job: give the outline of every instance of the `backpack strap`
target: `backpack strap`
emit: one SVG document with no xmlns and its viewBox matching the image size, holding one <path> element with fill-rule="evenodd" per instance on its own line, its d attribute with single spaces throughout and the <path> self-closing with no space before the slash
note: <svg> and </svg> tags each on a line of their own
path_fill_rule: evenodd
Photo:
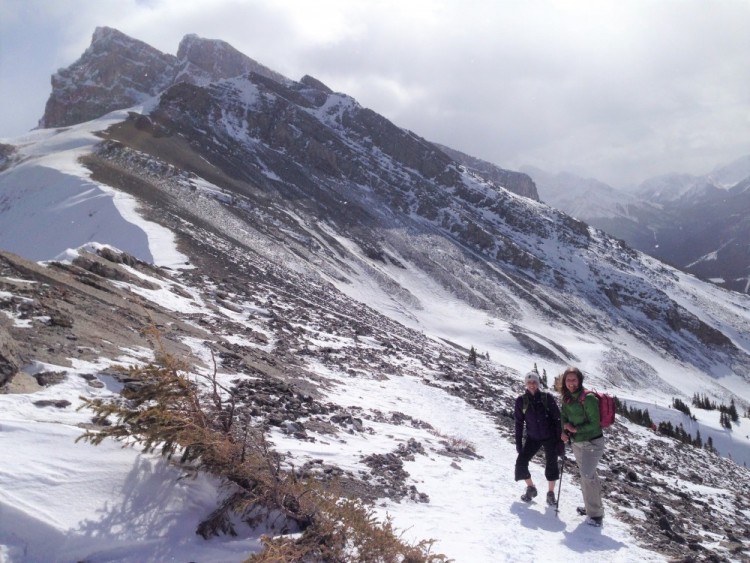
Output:
<svg viewBox="0 0 750 563">
<path fill-rule="evenodd" d="M 546 412 L 549 413 L 549 401 L 550 393 L 539 391 L 543 396 L 542 401 Z M 529 397 L 527 393 L 524 393 L 523 398 L 523 406 L 522 411 L 524 415 L 525 415 L 530 405 Z"/>
<path fill-rule="evenodd" d="M 588 390 L 584 389 L 582 389 L 581 393 L 580 393 L 578 401 L 581 405 L 583 409 L 584 415 L 585 417 L 588 422 L 589 418 L 586 412 L 585 404 L 585 400 L 587 396 L 592 393 Z"/>
<path fill-rule="evenodd" d="M 592 394 L 596 395 L 597 394 L 592 391 L 586 389 L 582 389 L 581 393 L 578 400 L 581 405 L 582 405 L 583 411 L 587 421 L 590 422 L 590 420 L 586 411 L 585 404 L 585 399 L 588 395 Z M 597 399 L 598 401 L 598 396 Z"/>
</svg>

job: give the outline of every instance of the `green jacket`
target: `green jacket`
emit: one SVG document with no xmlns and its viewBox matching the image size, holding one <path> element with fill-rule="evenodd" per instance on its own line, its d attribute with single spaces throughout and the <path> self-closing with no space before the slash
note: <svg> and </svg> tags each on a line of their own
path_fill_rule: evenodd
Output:
<svg viewBox="0 0 750 563">
<path fill-rule="evenodd" d="M 602 430 L 600 425 L 600 421 L 598 399 L 595 395 L 590 393 L 585 396 L 583 404 L 579 401 L 582 390 L 576 392 L 563 398 L 561 412 L 561 424 L 564 426 L 567 421 L 576 427 L 577 432 L 570 434 L 570 439 L 574 442 L 578 442 L 587 441 L 602 435 Z"/>
</svg>

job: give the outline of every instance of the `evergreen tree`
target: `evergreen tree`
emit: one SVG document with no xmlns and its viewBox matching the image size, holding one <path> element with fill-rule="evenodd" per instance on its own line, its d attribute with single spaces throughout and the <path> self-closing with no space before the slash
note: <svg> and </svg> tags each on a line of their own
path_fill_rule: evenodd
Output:
<svg viewBox="0 0 750 563">
<path fill-rule="evenodd" d="M 675 437 L 675 431 L 673 426 L 671 422 L 667 421 L 661 421 L 658 426 L 658 431 L 662 434 L 672 437 Z"/>
<path fill-rule="evenodd" d="M 713 444 L 713 440 L 711 436 L 709 436 L 707 440 L 705 445 L 705 449 L 711 452 L 715 452 L 716 451 Z"/>
<path fill-rule="evenodd" d="M 693 405 L 699 408 L 706 410 L 717 410 L 717 405 L 709 399 L 707 395 L 695 393 L 692 401 Z"/>
<path fill-rule="evenodd" d="M 691 415 L 690 407 L 679 398 L 673 398 L 673 407 L 678 410 L 689 416 Z"/>
<path fill-rule="evenodd" d="M 477 364 L 477 354 L 476 350 L 474 346 L 472 346 L 469 352 L 468 360 L 472 365 L 476 366 Z"/>
<path fill-rule="evenodd" d="M 731 421 L 736 423 L 739 421 L 739 417 L 733 397 L 730 402 L 730 407 L 729 405 L 728 413 L 731 419 Z"/>
<path fill-rule="evenodd" d="M 643 420 L 642 424 L 647 427 L 652 427 L 654 423 L 652 419 L 650 418 L 650 414 L 648 410 L 644 408 L 643 415 Z"/>
<path fill-rule="evenodd" d="M 732 428 L 732 425 L 730 416 L 727 412 L 723 411 L 722 411 L 720 415 L 720 422 L 721 426 L 725 428 L 730 429 Z"/>
</svg>

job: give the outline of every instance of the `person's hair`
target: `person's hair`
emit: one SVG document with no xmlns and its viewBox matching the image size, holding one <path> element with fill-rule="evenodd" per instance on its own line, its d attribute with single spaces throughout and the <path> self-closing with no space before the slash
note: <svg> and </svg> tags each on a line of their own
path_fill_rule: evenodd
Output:
<svg viewBox="0 0 750 563">
<path fill-rule="evenodd" d="M 567 388 L 565 384 L 565 379 L 568 374 L 575 374 L 577 377 L 579 390 L 583 389 L 583 382 L 584 378 L 583 374 L 579 368 L 572 366 L 568 366 L 560 376 L 559 380 L 561 388 L 561 392 L 564 402 L 572 402 L 572 394 Z"/>
</svg>

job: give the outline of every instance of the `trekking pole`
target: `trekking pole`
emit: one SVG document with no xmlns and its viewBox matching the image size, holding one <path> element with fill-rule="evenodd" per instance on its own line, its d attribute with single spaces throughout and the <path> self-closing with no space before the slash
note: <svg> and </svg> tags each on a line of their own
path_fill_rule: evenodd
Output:
<svg viewBox="0 0 750 563">
<path fill-rule="evenodd" d="M 562 479 L 564 470 L 565 462 L 565 455 L 561 459 L 561 465 L 559 479 L 558 493 L 555 505 L 555 514 L 557 515 L 559 511 L 559 503 L 562 483 Z"/>
<path fill-rule="evenodd" d="M 562 479 L 564 471 L 565 464 L 566 458 L 565 454 L 566 446 L 563 441 L 563 452 L 560 458 L 561 461 L 560 466 L 559 480 L 558 491 L 557 497 L 555 505 L 555 514 L 557 515 L 559 511 L 559 503 L 562 483 Z"/>
</svg>

